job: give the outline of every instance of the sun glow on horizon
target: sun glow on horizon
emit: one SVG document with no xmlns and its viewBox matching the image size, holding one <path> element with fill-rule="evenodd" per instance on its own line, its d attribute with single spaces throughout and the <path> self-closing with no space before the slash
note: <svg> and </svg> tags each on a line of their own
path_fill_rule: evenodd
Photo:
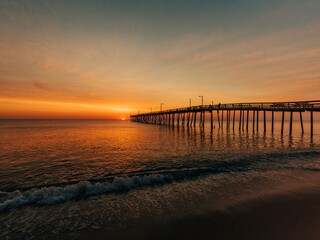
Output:
<svg viewBox="0 0 320 240">
<path fill-rule="evenodd" d="M 45 101 L 25 99 L 0 98 L 0 103 L 2 107 L 2 118 L 19 118 L 23 117 L 28 118 L 103 118 L 120 119 L 118 118 L 125 119 L 123 116 L 124 113 L 129 116 L 130 111 L 135 111 L 135 109 L 131 109 L 127 107 L 121 107 L 109 105 L 99 104 L 89 104 L 73 102 L 49 101 Z"/>
</svg>

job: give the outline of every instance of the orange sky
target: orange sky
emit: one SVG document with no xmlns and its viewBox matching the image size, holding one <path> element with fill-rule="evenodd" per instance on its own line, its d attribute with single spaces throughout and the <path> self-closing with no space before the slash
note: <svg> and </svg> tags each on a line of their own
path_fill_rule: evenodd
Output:
<svg viewBox="0 0 320 240">
<path fill-rule="evenodd" d="M 194 106 L 200 104 L 199 95 L 203 95 L 205 104 L 221 102 L 301 100 L 319 99 L 320 79 L 320 1 L 268 1 L 264 3 L 255 1 L 235 1 L 231 4 L 212 1 L 118 1 L 95 1 L 8 1 L 4 0 L 0 5 L 0 118 L 126 118 L 132 113 L 154 110 L 158 110 L 162 101 L 165 109 L 188 106 L 190 97 Z"/>
</svg>

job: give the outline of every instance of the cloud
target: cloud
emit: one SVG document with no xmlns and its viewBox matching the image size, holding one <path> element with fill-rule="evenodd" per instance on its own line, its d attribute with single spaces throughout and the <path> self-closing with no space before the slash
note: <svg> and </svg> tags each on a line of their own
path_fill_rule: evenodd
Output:
<svg viewBox="0 0 320 240">
<path fill-rule="evenodd" d="M 45 81 L 41 80 L 34 80 L 33 83 L 33 85 L 37 88 L 41 90 L 48 91 L 50 90 L 50 87 L 49 86 Z"/>
</svg>

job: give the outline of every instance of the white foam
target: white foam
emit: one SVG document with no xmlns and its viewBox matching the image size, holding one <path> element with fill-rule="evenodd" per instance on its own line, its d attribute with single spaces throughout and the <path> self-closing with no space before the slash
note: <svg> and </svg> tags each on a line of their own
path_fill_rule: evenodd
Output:
<svg viewBox="0 0 320 240">
<path fill-rule="evenodd" d="M 0 192 L 0 212 L 11 210 L 26 205 L 48 205 L 60 203 L 70 200 L 88 196 L 110 193 L 121 192 L 137 188 L 162 184 L 170 182 L 174 179 L 171 176 L 158 174 L 154 174 L 154 175 L 126 177 L 117 177 L 111 182 L 108 181 L 93 183 L 87 181 L 83 181 L 75 184 L 68 185 L 61 187 L 50 186 L 52 187 L 35 188 L 27 191 Z"/>
</svg>

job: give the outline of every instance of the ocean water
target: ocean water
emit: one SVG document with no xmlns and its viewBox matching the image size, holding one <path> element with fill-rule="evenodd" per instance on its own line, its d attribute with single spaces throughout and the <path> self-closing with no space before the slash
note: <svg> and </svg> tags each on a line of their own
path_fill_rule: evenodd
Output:
<svg viewBox="0 0 320 240">
<path fill-rule="evenodd" d="M 252 132 L 251 125 L 248 132 L 239 130 L 236 122 L 235 131 L 217 128 L 210 130 L 210 124 L 206 123 L 205 128 L 169 127 L 123 121 L 91 120 L 0 120 L 0 239 L 55 239 L 60 238 L 77 239 L 91 232 L 103 232 L 111 230 L 124 230 L 130 227 L 140 226 L 177 217 L 182 217 L 197 213 L 214 211 L 228 208 L 248 199 L 261 198 L 300 187 L 311 187 L 318 183 L 320 164 L 320 123 L 315 121 L 313 138 L 308 131 L 309 125 L 305 125 L 305 134 L 301 134 L 300 122 L 294 122 L 293 135 L 289 136 L 287 122 L 284 135 L 280 136 L 280 122 L 276 122 L 274 134 L 271 134 L 269 121 L 266 134 L 261 121 L 259 131 Z"/>
</svg>

